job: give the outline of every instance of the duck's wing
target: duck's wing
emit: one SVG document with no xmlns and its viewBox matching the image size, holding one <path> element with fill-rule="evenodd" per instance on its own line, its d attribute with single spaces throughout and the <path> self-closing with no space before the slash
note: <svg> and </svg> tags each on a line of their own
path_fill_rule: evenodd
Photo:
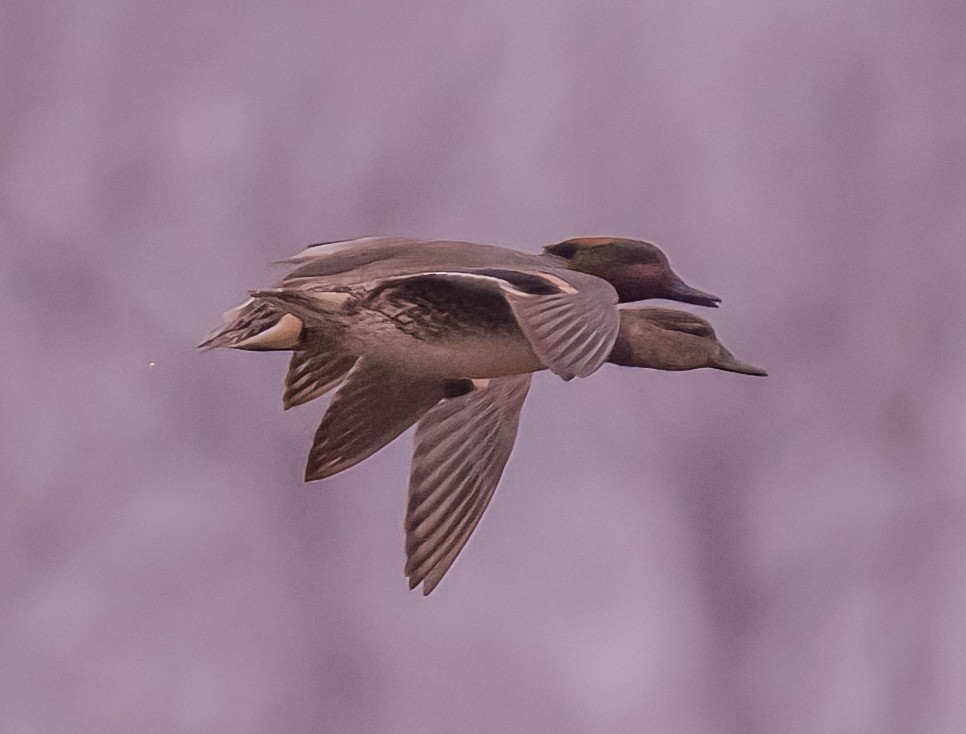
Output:
<svg viewBox="0 0 966 734">
<path fill-rule="evenodd" d="M 476 268 L 463 271 L 441 271 L 388 277 L 368 286 L 372 295 L 395 291 L 394 298 L 411 301 L 419 299 L 433 303 L 441 311 L 451 312 L 456 319 L 472 303 L 480 303 L 479 296 L 485 293 L 491 300 L 490 312 L 496 317 L 501 300 L 509 306 L 514 319 L 542 363 L 565 380 L 590 375 L 604 363 L 612 350 L 620 325 L 617 292 L 607 281 L 584 273 L 552 268 L 527 267 L 523 268 Z M 447 290 L 445 297 L 438 292 Z"/>
<path fill-rule="evenodd" d="M 305 481 L 311 481 L 331 476 L 355 465 L 372 455 L 397 437 L 444 397 L 459 395 L 473 388 L 469 380 L 419 380 L 404 376 L 385 366 L 370 363 L 364 358 L 359 358 L 336 393 L 323 418 L 315 435 L 306 466 Z"/>
<path fill-rule="evenodd" d="M 540 278 L 547 284 L 545 288 L 529 288 L 521 279 L 505 278 L 501 287 L 523 331 L 537 355 L 545 365 L 564 380 L 588 376 L 604 364 L 612 349 L 619 330 L 620 323 L 616 290 L 601 278 L 573 271 L 560 270 L 551 272 L 529 271 L 525 275 Z"/>
<path fill-rule="evenodd" d="M 411 589 L 423 582 L 423 595 L 431 593 L 463 548 L 480 520 L 493 495 L 514 445 L 521 410 L 532 378 L 526 374 L 492 379 L 485 387 L 476 389 L 463 396 L 441 401 L 420 419 L 416 432 L 405 525 L 407 562 L 405 568 Z"/>
<path fill-rule="evenodd" d="M 337 342 L 326 336 L 322 329 L 305 328 L 300 341 L 300 346 L 293 351 L 285 381 L 285 389 L 283 397 L 283 405 L 286 410 L 308 402 L 323 395 L 339 384 L 354 365 L 358 358 L 341 351 Z"/>
</svg>

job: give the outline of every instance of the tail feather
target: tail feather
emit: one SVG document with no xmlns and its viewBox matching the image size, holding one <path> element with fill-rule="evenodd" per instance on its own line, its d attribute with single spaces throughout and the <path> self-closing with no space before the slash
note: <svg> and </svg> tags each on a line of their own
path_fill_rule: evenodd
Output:
<svg viewBox="0 0 966 734">
<path fill-rule="evenodd" d="M 216 348 L 232 348 L 258 351 L 287 350 L 297 345 L 302 328 L 302 322 L 294 316 L 285 313 L 269 303 L 252 299 L 225 314 L 226 324 L 199 345 L 200 349 L 207 351 Z"/>
</svg>

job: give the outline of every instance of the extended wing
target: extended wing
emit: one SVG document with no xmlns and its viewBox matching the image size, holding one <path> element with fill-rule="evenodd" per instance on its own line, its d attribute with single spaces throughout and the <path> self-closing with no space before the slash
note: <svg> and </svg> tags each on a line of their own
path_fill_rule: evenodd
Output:
<svg viewBox="0 0 966 734">
<path fill-rule="evenodd" d="M 399 374 L 381 365 L 369 364 L 365 358 L 360 358 L 352 368 L 327 409 L 313 440 L 305 472 L 305 481 L 311 481 L 331 476 L 353 466 L 367 458 L 396 438 L 443 398 L 467 391 L 473 386 L 468 380 L 420 380 Z"/>
<path fill-rule="evenodd" d="M 493 495 L 514 445 L 521 411 L 532 377 L 528 374 L 491 379 L 486 386 L 459 397 L 442 401 L 423 416 L 417 427 L 408 496 L 408 504 L 405 524 L 407 561 L 405 570 L 411 589 L 422 582 L 424 595 L 431 593 L 463 548 L 480 520 Z"/>
</svg>

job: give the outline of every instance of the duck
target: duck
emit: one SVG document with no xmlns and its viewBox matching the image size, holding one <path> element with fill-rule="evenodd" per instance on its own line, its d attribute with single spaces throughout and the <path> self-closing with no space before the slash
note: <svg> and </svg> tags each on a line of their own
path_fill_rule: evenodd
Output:
<svg viewBox="0 0 966 734">
<path fill-rule="evenodd" d="M 441 400 L 417 418 L 405 520 L 405 573 L 411 590 L 422 584 L 422 595 L 428 595 L 436 588 L 466 544 L 492 499 L 515 442 L 520 415 L 531 381 L 530 373 L 474 382 L 465 392 Z M 738 360 L 719 340 L 710 323 L 694 314 L 673 309 L 651 307 L 620 310 L 620 330 L 607 361 L 613 365 L 669 371 L 685 371 L 706 368 L 766 378 L 767 371 Z M 339 443 L 352 448 L 353 436 L 339 436 L 339 414 L 352 412 L 351 404 L 339 405 L 338 392 L 330 410 L 338 410 L 328 420 L 328 430 L 315 441 L 308 467 L 325 472 L 325 459 L 340 454 Z M 457 385 L 449 388 L 459 393 Z"/>
<path fill-rule="evenodd" d="M 533 268 L 556 271 L 584 273 L 602 279 L 611 285 L 621 303 L 654 298 L 661 298 L 716 308 L 721 298 L 688 286 L 671 268 L 667 257 L 659 247 L 648 242 L 621 237 L 578 237 L 544 247 L 542 254 L 531 254 L 496 246 L 444 240 L 424 240 L 388 237 L 366 237 L 351 240 L 327 242 L 309 246 L 295 255 L 279 262 L 295 266 L 276 286 L 311 283 L 335 287 L 371 281 L 390 276 L 409 275 L 440 270 L 454 271 L 491 267 L 524 273 Z M 251 298 L 224 314 L 224 325 L 198 346 L 202 349 L 227 348 L 258 351 L 293 350 L 310 343 L 318 334 L 302 334 L 302 323 L 296 318 L 279 311 L 263 301 Z"/>
<path fill-rule="evenodd" d="M 411 589 L 422 583 L 424 596 L 433 591 L 467 542 L 492 497 L 515 442 L 520 413 L 534 372 L 550 368 L 532 347 L 526 359 L 515 365 L 518 374 L 506 374 L 482 358 L 483 367 L 467 371 L 465 364 L 415 370 L 410 366 L 421 363 L 417 356 L 401 365 L 377 351 L 366 351 L 354 362 L 333 398 L 314 437 L 305 472 L 306 482 L 330 477 L 362 462 L 416 423 L 415 443 L 410 476 L 405 526 L 407 559 L 405 570 Z M 706 368 L 755 376 L 767 376 L 767 372 L 737 359 L 720 341 L 710 323 L 693 314 L 671 308 L 617 309 L 617 331 L 609 341 L 604 361 L 620 366 L 676 371 Z M 310 311 L 319 301 L 291 301 L 287 297 L 307 298 L 302 291 L 256 292 L 274 306 L 291 309 L 307 321 L 329 318 Z M 356 309 L 358 304 L 347 307 L 352 289 L 337 292 L 345 298 L 341 307 Z M 516 339 L 521 352 L 529 342 L 519 333 Z M 422 348 L 417 338 L 408 347 L 414 355 Z M 428 292 L 422 276 L 416 276 L 421 294 Z M 412 279 L 396 278 L 388 281 L 396 287 Z M 370 297 L 387 292 L 362 290 Z"/>
<path fill-rule="evenodd" d="M 566 317 L 589 333 L 605 324 L 607 328 L 597 354 L 559 355 L 550 361 L 550 367 L 565 379 L 589 374 L 606 354 L 606 342 L 616 331 L 616 303 L 653 298 L 663 298 L 715 308 L 721 299 L 687 285 L 671 268 L 667 256 L 653 243 L 618 237 L 587 237 L 571 239 L 546 247 L 540 256 L 500 247 L 439 240 L 427 241 L 398 238 L 369 238 L 313 245 L 282 262 L 296 266 L 273 290 L 321 292 L 367 284 L 371 288 L 386 280 L 446 273 L 453 284 L 448 290 L 451 294 L 460 291 L 455 282 L 460 274 L 491 270 L 517 291 L 526 291 L 545 282 L 545 290 L 567 291 L 567 298 L 537 299 L 542 304 L 566 309 Z M 339 345 L 327 328 L 308 327 L 290 308 L 280 308 L 268 298 L 253 297 L 224 315 L 225 324 L 198 346 L 205 351 L 218 347 L 247 350 L 287 350 L 292 352 L 283 398 L 285 410 L 316 399 L 338 384 L 355 362 L 355 355 L 346 351 L 346 339 Z M 544 332 L 555 324 L 534 323 L 526 318 L 527 304 L 520 304 L 516 314 L 532 332 Z M 439 292 L 445 285 L 429 276 L 421 280 Z M 590 363 L 579 364 L 580 358 L 590 356 Z M 527 333 L 528 337 L 540 338 L 540 333 Z M 410 281 L 411 292 L 420 281 Z"/>
<path fill-rule="evenodd" d="M 547 368 L 565 380 L 589 376 L 607 361 L 620 365 L 680 370 L 706 367 L 748 374 L 765 373 L 738 361 L 718 342 L 709 324 L 696 316 L 668 309 L 617 309 L 619 303 L 658 297 L 715 308 L 721 299 L 691 287 L 672 271 L 665 253 L 652 244 L 620 237 L 575 238 L 545 248 L 540 256 L 502 248 L 459 242 L 377 238 L 314 245 L 285 261 L 296 267 L 273 288 L 251 291 L 249 300 L 225 315 L 225 324 L 199 347 L 292 352 L 282 405 L 288 410 L 339 387 L 315 435 L 305 474 L 306 482 L 328 477 L 359 463 L 417 422 L 407 517 L 407 577 L 429 595 L 462 548 L 496 487 L 514 442 L 519 415 L 533 373 Z M 460 470 L 459 486 L 453 486 L 455 473 L 441 474 L 440 465 Z M 448 446 L 445 462 L 438 464 L 439 446 Z M 448 499 L 438 493 L 441 485 L 456 493 Z M 453 429 L 458 424 L 477 428 L 476 433 Z M 447 425 L 445 438 L 437 435 L 440 425 Z"/>
</svg>

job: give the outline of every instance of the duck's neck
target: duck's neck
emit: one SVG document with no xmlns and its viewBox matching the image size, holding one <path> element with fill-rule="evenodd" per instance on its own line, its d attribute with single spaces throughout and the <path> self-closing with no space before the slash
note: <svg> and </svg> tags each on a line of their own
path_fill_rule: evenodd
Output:
<svg viewBox="0 0 966 734">
<path fill-rule="evenodd" d="M 610 354 L 607 360 L 610 363 L 622 366 L 647 366 L 639 364 L 640 360 L 638 353 L 640 350 L 634 347 L 623 329 L 618 334 Z"/>
</svg>

